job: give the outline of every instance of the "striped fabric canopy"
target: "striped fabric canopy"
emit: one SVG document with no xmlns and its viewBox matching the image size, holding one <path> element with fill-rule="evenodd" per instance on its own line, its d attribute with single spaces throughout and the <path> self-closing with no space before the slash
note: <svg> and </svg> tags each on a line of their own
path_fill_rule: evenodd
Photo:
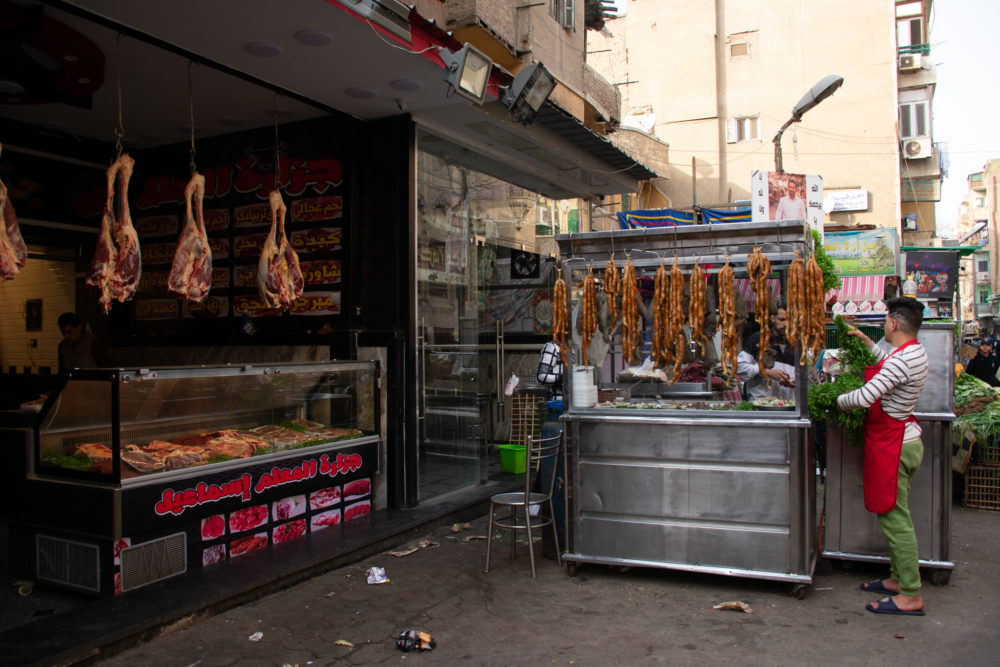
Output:
<svg viewBox="0 0 1000 667">
<path fill-rule="evenodd" d="M 691 212 L 679 211 L 671 209 L 652 209 L 650 210 L 640 210 L 624 211 L 616 213 L 621 229 L 653 228 L 682 225 L 691 225 L 695 223 L 695 214 Z"/>
<path fill-rule="evenodd" d="M 701 208 L 702 221 L 713 224 L 722 223 L 751 222 L 751 207 L 743 207 L 745 208 L 719 209 Z"/>
<path fill-rule="evenodd" d="M 872 276 L 853 276 L 841 278 L 841 286 L 837 297 L 837 301 L 882 301 L 884 294 L 885 281 L 886 275 L 874 275 Z"/>
</svg>

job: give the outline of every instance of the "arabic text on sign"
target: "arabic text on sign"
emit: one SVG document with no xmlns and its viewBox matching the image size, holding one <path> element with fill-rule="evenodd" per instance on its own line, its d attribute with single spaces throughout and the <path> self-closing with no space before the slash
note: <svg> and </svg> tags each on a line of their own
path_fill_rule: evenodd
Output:
<svg viewBox="0 0 1000 667">
<path fill-rule="evenodd" d="M 217 231 L 227 229 L 229 222 L 229 209 L 209 209 L 203 211 L 203 217 L 205 226 L 207 231 Z"/>
<path fill-rule="evenodd" d="M 135 198 L 137 208 L 143 210 L 171 203 L 184 204 L 184 191 L 187 184 L 187 180 L 168 175 L 162 175 L 146 179 L 143 185 L 143 189 Z M 224 196 L 229 193 L 232 186 L 232 179 L 233 169 L 227 166 L 218 167 L 202 172 L 206 179 L 205 194 L 206 199 Z"/>
<path fill-rule="evenodd" d="M 176 318 L 178 312 L 176 299 L 148 299 L 148 300 L 136 300 L 136 318 L 142 320 L 151 320 L 172 319 Z"/>
<path fill-rule="evenodd" d="M 304 193 L 308 186 L 321 195 L 329 189 L 340 185 L 343 180 L 343 169 L 341 163 L 334 158 L 320 158 L 308 159 L 283 157 L 279 159 L 279 170 L 283 194 L 294 198 Z M 261 165 L 255 156 L 249 155 L 237 160 L 236 165 L 237 173 L 235 181 L 236 191 L 243 193 L 254 193 L 263 200 L 274 188 L 275 178 L 273 164 Z"/>
<path fill-rule="evenodd" d="M 234 211 L 234 216 L 235 226 L 239 228 L 259 226 L 271 223 L 272 213 L 269 205 L 265 203 L 238 207 Z"/>
<path fill-rule="evenodd" d="M 341 264 L 340 260 L 327 260 L 325 261 L 314 261 L 302 262 L 300 265 L 306 284 L 311 285 L 335 284 L 340 282 L 341 278 Z"/>
<path fill-rule="evenodd" d="M 184 300 L 183 305 L 183 317 L 188 318 L 221 317 L 228 315 L 228 298 L 224 297 L 209 297 L 199 303 Z"/>
<path fill-rule="evenodd" d="M 259 256 L 262 251 L 267 234 L 251 234 L 234 238 L 233 244 L 233 253 L 237 257 Z"/>
<path fill-rule="evenodd" d="M 342 218 L 342 196 L 326 196 L 294 201 L 290 207 L 290 212 L 293 219 L 298 222 L 311 222 Z"/>
<path fill-rule="evenodd" d="M 178 221 L 176 217 L 163 215 L 137 219 L 134 225 L 139 236 L 144 238 L 170 235 L 178 232 Z"/>
<path fill-rule="evenodd" d="M 290 239 L 290 243 L 295 250 L 301 253 L 334 250 L 339 249 L 341 244 L 341 228 L 317 228 L 293 232 Z"/>
</svg>

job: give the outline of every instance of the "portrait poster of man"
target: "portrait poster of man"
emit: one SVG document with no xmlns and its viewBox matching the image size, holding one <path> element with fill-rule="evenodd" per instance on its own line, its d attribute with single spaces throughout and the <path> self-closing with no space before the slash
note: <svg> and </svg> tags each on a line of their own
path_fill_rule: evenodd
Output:
<svg viewBox="0 0 1000 667">
<path fill-rule="evenodd" d="M 950 298 L 954 293 L 957 285 L 958 267 L 958 253 L 954 251 L 928 251 L 924 252 L 907 252 L 906 259 L 906 274 L 917 283 L 917 298 Z"/>
<path fill-rule="evenodd" d="M 814 175 L 793 174 L 782 172 L 753 171 L 751 187 L 752 222 L 759 222 L 785 220 L 807 220 L 811 228 L 823 233 L 823 214 L 822 210 L 823 190 L 822 176 Z"/>
</svg>

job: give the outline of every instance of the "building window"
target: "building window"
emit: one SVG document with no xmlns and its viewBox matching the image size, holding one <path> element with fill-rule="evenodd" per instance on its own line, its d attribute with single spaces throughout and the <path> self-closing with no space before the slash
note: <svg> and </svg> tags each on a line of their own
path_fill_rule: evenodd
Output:
<svg viewBox="0 0 1000 667">
<path fill-rule="evenodd" d="M 977 272 L 984 273 L 988 272 L 988 260 L 977 260 Z"/>
<path fill-rule="evenodd" d="M 923 33 L 922 18 L 910 18 L 897 21 L 897 47 L 909 47 L 924 44 Z"/>
<path fill-rule="evenodd" d="M 749 43 L 745 42 L 738 42 L 730 45 L 730 53 L 731 57 L 748 56 L 750 51 Z"/>
<path fill-rule="evenodd" d="M 577 0 L 550 0 L 549 5 L 550 15 L 554 17 L 560 24 L 563 28 L 572 29 L 575 27 L 575 9 Z"/>
<path fill-rule="evenodd" d="M 920 101 L 901 102 L 899 106 L 899 133 L 901 139 L 917 138 L 930 136 L 929 127 L 929 103 L 925 100 Z"/>
<path fill-rule="evenodd" d="M 985 304 L 989 303 L 989 299 L 990 293 L 989 289 L 980 289 L 978 292 L 978 303 Z"/>
<path fill-rule="evenodd" d="M 759 117 L 737 117 L 727 119 L 727 143 L 733 143 L 755 141 L 760 141 L 760 128 Z"/>
</svg>

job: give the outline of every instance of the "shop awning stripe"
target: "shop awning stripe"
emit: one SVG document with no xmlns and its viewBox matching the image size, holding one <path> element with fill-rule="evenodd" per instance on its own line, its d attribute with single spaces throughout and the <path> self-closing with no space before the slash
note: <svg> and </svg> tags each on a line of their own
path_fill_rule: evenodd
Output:
<svg viewBox="0 0 1000 667">
<path fill-rule="evenodd" d="M 756 298 L 756 294 L 752 287 L 749 279 L 745 278 L 736 278 L 735 283 L 736 291 L 740 294 L 747 306 L 748 311 L 753 311 Z M 771 293 L 770 297 L 772 302 L 780 298 L 781 283 L 779 279 L 768 279 L 768 285 Z"/>
<path fill-rule="evenodd" d="M 886 276 L 880 275 L 856 276 L 841 277 L 841 286 L 837 297 L 839 301 L 878 301 L 883 299 Z"/>
</svg>

